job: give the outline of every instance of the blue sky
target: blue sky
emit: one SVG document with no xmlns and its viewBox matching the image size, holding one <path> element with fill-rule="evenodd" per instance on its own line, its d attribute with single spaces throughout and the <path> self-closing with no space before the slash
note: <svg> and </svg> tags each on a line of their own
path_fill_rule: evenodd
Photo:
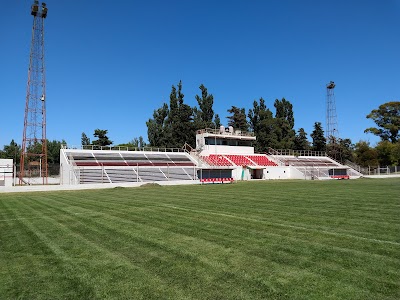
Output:
<svg viewBox="0 0 400 300">
<path fill-rule="evenodd" d="M 332 80 L 336 83 L 335 95 L 340 137 L 354 141 L 368 140 L 373 146 L 379 139 L 371 134 L 364 134 L 364 129 L 375 125 L 366 116 L 371 110 L 388 101 L 400 101 L 400 0 L 301 0 L 209 0 L 195 1 L 187 0 L 107 1 L 103 0 L 65 1 L 47 0 L 49 11 L 45 25 L 47 97 L 47 138 L 51 140 L 66 140 L 70 146 L 79 146 L 83 131 L 93 140 L 94 128 L 107 129 L 109 138 L 116 144 L 128 142 L 141 135 L 147 139 L 146 121 L 152 117 L 153 111 L 169 100 L 171 86 L 182 80 L 186 103 L 192 106 L 197 105 L 195 95 L 200 93 L 199 86 L 203 83 L 214 96 L 214 109 L 226 125 L 227 109 L 233 106 L 251 108 L 253 101 L 263 97 L 270 109 L 274 111 L 273 101 L 284 97 L 293 104 L 296 130 L 302 126 L 310 134 L 316 121 L 322 122 L 325 129 L 326 84 Z M 2 42 L 0 77 L 1 97 L 0 148 L 14 139 L 21 145 L 32 22 L 30 11 L 31 0 L 1 1 L 3 11 L 0 21 Z"/>
</svg>

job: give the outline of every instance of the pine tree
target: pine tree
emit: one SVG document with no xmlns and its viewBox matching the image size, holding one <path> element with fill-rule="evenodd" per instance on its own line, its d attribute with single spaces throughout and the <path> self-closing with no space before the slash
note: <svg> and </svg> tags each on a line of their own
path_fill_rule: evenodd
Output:
<svg viewBox="0 0 400 300">
<path fill-rule="evenodd" d="M 202 84 L 199 87 L 201 91 L 201 97 L 197 95 L 195 97 L 199 106 L 199 110 L 195 109 L 198 117 L 196 121 L 195 122 L 196 126 L 199 126 L 195 129 L 209 128 L 213 128 L 215 125 L 212 120 L 213 120 L 214 114 L 213 107 L 214 99 L 212 94 L 208 94 L 207 88 Z"/>
<path fill-rule="evenodd" d="M 90 138 L 88 137 L 87 136 L 84 132 L 82 132 L 81 139 L 81 145 L 83 146 L 90 145 Z"/>
<path fill-rule="evenodd" d="M 177 89 L 173 84 L 171 89 L 169 107 L 165 102 L 162 107 L 154 111 L 153 115 L 153 119 L 149 119 L 146 123 L 148 130 L 148 139 L 151 146 L 165 147 L 170 148 L 181 148 L 186 143 L 193 145 L 195 141 L 195 133 L 193 121 L 193 109 L 188 105 L 184 103 L 184 95 L 182 92 L 182 82 L 180 81 L 177 86 Z"/>
<path fill-rule="evenodd" d="M 274 105 L 276 109 L 275 118 L 275 131 L 278 143 L 280 148 L 285 149 L 292 149 L 294 146 L 295 135 L 294 126 L 294 122 L 293 107 L 291 103 L 284 98 L 281 100 L 276 99 Z"/>
<path fill-rule="evenodd" d="M 193 144 L 195 140 L 195 130 L 193 127 L 193 109 L 188 105 L 184 103 L 184 95 L 182 92 L 182 82 L 180 81 L 178 85 L 177 95 L 178 105 L 177 110 L 177 114 L 174 118 L 175 122 L 172 127 L 173 129 L 172 134 L 175 144 L 173 147 L 181 148 L 186 142 L 193 147 Z"/>
<path fill-rule="evenodd" d="M 5 145 L 2 152 L 1 150 L 0 153 L 0 158 L 9 159 L 13 159 L 14 161 L 14 163 L 19 164 L 21 153 L 21 146 L 19 145 L 12 139 L 9 145 Z"/>
<path fill-rule="evenodd" d="M 255 150 L 258 152 L 267 152 L 269 147 L 274 148 L 276 147 L 276 137 L 274 131 L 274 125 L 275 123 L 272 112 L 267 108 L 264 99 L 260 97 L 259 103 L 256 101 L 253 102 L 253 108 L 249 110 L 248 114 L 250 129 L 253 131 L 257 138 L 255 145 Z"/>
<path fill-rule="evenodd" d="M 310 148 L 310 143 L 307 138 L 307 134 L 304 129 L 305 128 L 300 128 L 298 131 L 297 135 L 295 136 L 294 145 L 294 150 L 309 150 Z"/>
<path fill-rule="evenodd" d="M 214 121 L 215 126 L 217 129 L 220 128 L 221 124 L 220 118 L 218 114 L 215 114 Z"/>
<path fill-rule="evenodd" d="M 93 141 L 93 145 L 102 146 L 107 146 L 112 144 L 113 142 L 110 140 L 109 139 L 107 135 L 108 130 L 95 129 L 94 133 L 94 137 L 97 137 L 98 139 Z"/>
<path fill-rule="evenodd" d="M 234 129 L 238 129 L 242 131 L 247 132 L 249 128 L 249 125 L 246 118 L 245 108 L 239 108 L 235 106 L 232 106 L 231 108 L 227 110 L 231 115 L 227 117 L 228 119 L 228 126 L 232 126 Z"/>
<path fill-rule="evenodd" d="M 321 122 L 315 122 L 314 127 L 314 129 L 310 136 L 311 136 L 312 140 L 313 140 L 312 145 L 312 150 L 317 151 L 326 151 L 326 139 L 324 136 L 324 132 L 322 128 Z"/>
<path fill-rule="evenodd" d="M 153 115 L 153 119 L 149 119 L 146 123 L 148 130 L 147 129 L 148 134 L 148 138 L 150 146 L 155 147 L 168 147 L 169 140 L 171 137 L 171 129 L 169 125 L 168 127 L 167 121 L 169 114 L 169 110 L 168 106 L 165 102 L 160 108 L 154 111 Z"/>
</svg>

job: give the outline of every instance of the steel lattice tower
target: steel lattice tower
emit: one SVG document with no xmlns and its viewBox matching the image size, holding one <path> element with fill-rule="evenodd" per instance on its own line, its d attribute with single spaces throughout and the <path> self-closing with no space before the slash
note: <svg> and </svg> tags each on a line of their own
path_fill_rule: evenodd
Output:
<svg viewBox="0 0 400 300">
<path fill-rule="evenodd" d="M 31 14 L 33 18 L 32 36 L 28 74 L 26 102 L 25 110 L 23 136 L 19 178 L 20 184 L 27 183 L 24 179 L 38 176 L 42 178 L 43 184 L 47 184 L 48 179 L 47 158 L 46 121 L 46 106 L 44 48 L 44 19 L 46 18 L 48 10 L 45 3 L 39 5 L 39 1 L 35 1 L 31 8 Z"/>
<path fill-rule="evenodd" d="M 330 80 L 330 83 L 326 85 L 327 90 L 326 109 L 326 138 L 327 142 L 335 143 L 338 141 L 339 135 L 336 108 L 334 90 L 335 86 L 336 86 L 334 82 Z"/>
</svg>

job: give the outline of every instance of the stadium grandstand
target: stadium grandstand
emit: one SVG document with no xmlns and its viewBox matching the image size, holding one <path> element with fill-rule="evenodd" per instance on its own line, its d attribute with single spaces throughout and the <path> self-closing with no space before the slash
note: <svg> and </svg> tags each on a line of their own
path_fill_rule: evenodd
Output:
<svg viewBox="0 0 400 300">
<path fill-rule="evenodd" d="M 60 184 L 67 185 L 102 183 L 156 182 L 165 181 L 197 181 L 203 183 L 228 183 L 236 180 L 297 179 L 341 179 L 358 178 L 361 174 L 347 166 L 344 166 L 330 158 L 325 153 L 308 151 L 278 150 L 270 149 L 268 153 L 254 153 L 253 143 L 257 140 L 253 133 L 235 130 L 231 127 L 226 128 L 222 126 L 218 129 L 201 129 L 196 132 L 196 149 L 186 145 L 181 149 L 131 149 L 120 147 L 99 147 L 91 146 L 85 149 L 71 149 L 65 146 L 60 152 Z"/>
</svg>

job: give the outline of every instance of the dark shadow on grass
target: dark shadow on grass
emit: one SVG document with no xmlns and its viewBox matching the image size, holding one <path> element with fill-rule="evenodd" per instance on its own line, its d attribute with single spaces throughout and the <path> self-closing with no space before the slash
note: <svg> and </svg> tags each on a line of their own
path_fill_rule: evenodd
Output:
<svg viewBox="0 0 400 300">
<path fill-rule="evenodd" d="M 142 185 L 139 187 L 144 188 L 149 188 L 158 187 L 162 187 L 160 184 L 156 183 L 147 183 Z"/>
</svg>

